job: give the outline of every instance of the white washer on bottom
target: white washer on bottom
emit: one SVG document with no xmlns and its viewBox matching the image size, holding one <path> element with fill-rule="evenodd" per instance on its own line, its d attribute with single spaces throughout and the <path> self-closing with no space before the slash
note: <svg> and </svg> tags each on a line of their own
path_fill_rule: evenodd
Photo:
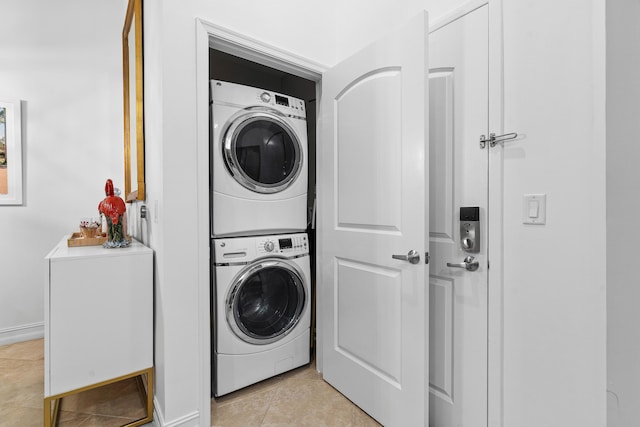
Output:
<svg viewBox="0 0 640 427">
<path fill-rule="evenodd" d="M 214 380 L 212 385 L 215 396 L 220 396 L 303 365 L 310 361 L 310 315 L 311 309 L 309 245 L 307 235 L 303 233 L 292 234 L 214 239 L 214 297 L 213 306 Z"/>
</svg>

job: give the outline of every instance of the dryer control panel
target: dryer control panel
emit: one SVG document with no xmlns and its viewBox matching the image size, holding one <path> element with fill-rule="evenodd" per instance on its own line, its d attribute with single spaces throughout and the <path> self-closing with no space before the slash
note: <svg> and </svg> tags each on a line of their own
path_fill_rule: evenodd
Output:
<svg viewBox="0 0 640 427">
<path fill-rule="evenodd" d="M 305 101 L 295 97 L 265 89 L 259 88 L 218 80 L 210 80 L 211 100 L 214 104 L 233 105 L 242 108 L 257 106 L 267 106 L 280 112 L 290 117 L 300 119 L 306 119 Z"/>
</svg>

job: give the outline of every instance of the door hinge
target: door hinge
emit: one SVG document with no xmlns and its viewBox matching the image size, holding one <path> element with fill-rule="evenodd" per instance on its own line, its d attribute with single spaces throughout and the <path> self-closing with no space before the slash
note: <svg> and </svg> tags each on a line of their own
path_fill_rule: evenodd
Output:
<svg viewBox="0 0 640 427">
<path fill-rule="evenodd" d="M 486 147 L 486 143 L 489 143 L 490 147 L 494 147 L 498 142 L 501 142 L 514 139 L 518 137 L 518 133 L 509 133 L 501 135 L 497 135 L 494 133 L 490 133 L 488 139 L 484 134 L 480 136 L 480 148 L 483 149 Z"/>
<path fill-rule="evenodd" d="M 429 264 L 430 260 L 430 257 L 429 252 L 425 252 L 425 264 Z"/>
</svg>

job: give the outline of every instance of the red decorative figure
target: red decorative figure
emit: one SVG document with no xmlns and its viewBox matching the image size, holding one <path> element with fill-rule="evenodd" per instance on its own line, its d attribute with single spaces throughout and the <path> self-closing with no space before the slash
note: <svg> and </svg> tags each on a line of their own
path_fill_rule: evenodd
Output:
<svg viewBox="0 0 640 427">
<path fill-rule="evenodd" d="M 106 198 L 98 204 L 98 209 L 99 213 L 104 214 L 106 219 L 108 232 L 107 237 L 107 241 L 103 246 L 107 248 L 125 247 L 129 245 L 129 242 L 126 238 L 123 227 L 123 216 L 126 211 L 126 205 L 123 199 L 115 195 L 113 183 L 111 179 L 107 179 L 105 189 Z"/>
</svg>

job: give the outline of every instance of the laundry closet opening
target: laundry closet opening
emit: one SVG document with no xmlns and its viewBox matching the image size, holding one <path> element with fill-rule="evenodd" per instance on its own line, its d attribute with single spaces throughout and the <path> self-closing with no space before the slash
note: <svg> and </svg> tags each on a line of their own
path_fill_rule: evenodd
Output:
<svg viewBox="0 0 640 427">
<path fill-rule="evenodd" d="M 271 333 L 269 328 L 285 325 L 287 320 L 266 319 L 273 316 L 260 313 L 265 310 L 271 310 L 279 316 L 288 311 L 297 312 L 291 305 L 296 299 L 296 289 L 309 289 L 304 294 L 304 305 L 293 317 L 306 314 L 310 325 L 308 334 L 293 338 L 287 338 L 282 342 L 304 341 L 304 352 L 308 351 L 310 361 L 315 357 L 315 324 L 316 260 L 314 211 L 316 180 L 316 82 L 215 49 L 209 48 L 209 81 L 219 81 L 224 91 L 228 83 L 259 89 L 246 95 L 258 99 L 263 90 L 266 97 L 276 98 L 272 104 L 276 107 L 293 99 L 304 102 L 304 113 L 298 114 L 306 117 L 305 158 L 301 165 L 307 175 L 306 196 L 306 224 L 295 226 L 296 232 L 233 232 L 217 234 L 214 224 L 214 217 L 222 213 L 213 206 L 222 203 L 214 197 L 216 174 L 224 167 L 230 169 L 229 162 L 219 160 L 228 155 L 214 141 L 222 130 L 214 128 L 223 124 L 217 124 L 210 113 L 210 210 L 211 262 L 210 266 L 211 282 L 211 362 L 212 396 L 222 395 L 236 387 L 236 378 L 221 378 L 227 375 L 239 375 L 232 372 L 247 371 L 236 363 L 252 352 L 280 351 L 276 339 L 277 332 Z M 304 121 L 300 119 L 295 129 L 282 123 L 291 135 L 279 135 L 269 140 L 261 150 L 263 156 L 292 157 L 295 149 L 288 153 L 282 138 L 296 138 L 295 134 L 304 133 Z M 242 216 L 244 221 L 270 214 L 268 187 L 263 197 L 256 190 L 256 200 L 264 199 L 265 203 L 258 203 L 233 206 L 222 215 Z M 258 245 L 254 259 L 265 259 L 257 268 L 250 261 L 244 270 L 237 265 Z M 246 321 L 238 321 L 238 311 L 230 306 L 243 304 L 245 298 Z M 233 356 L 219 356 L 219 348 L 225 340 L 232 350 Z M 278 284 L 282 290 L 264 292 L 267 281 Z M 253 364 L 269 363 L 280 364 L 280 356 L 271 356 L 268 362 L 260 360 Z M 265 130 L 251 130 L 250 124 L 234 133 L 269 132 Z M 234 109 L 229 101 L 230 118 L 242 113 L 242 108 Z M 291 350 L 282 356 L 282 360 L 286 360 L 289 352 L 301 353 L 303 343 L 298 343 L 295 350 Z M 246 334 L 245 343 L 235 344 L 228 342 Z M 308 274 L 300 260 L 308 252 Z M 277 256 L 289 256 L 288 265 L 278 263 Z M 293 318 L 291 329 L 298 328 L 303 322 Z M 249 147 L 242 156 L 258 156 Z M 247 102 L 248 110 L 260 108 L 252 106 L 260 102 Z M 226 272 L 234 263 L 238 272 Z M 278 99 L 277 93 L 287 95 L 287 100 Z M 259 173 L 249 171 L 246 180 L 253 181 L 252 173 Z M 254 278 L 245 280 L 239 277 L 253 274 Z M 222 330 L 223 323 L 234 331 Z M 217 112 L 210 98 L 213 115 Z M 223 100 L 218 108 L 227 108 Z M 229 294 L 236 294 L 232 303 Z M 252 190 L 250 181 L 245 187 Z M 239 382 L 252 381 L 248 377 Z M 220 279 L 229 273 L 229 279 Z M 259 288 L 262 296 L 255 295 Z M 221 255 L 229 258 L 220 261 Z M 275 252 L 276 258 L 270 257 Z M 275 243 L 276 250 L 271 249 Z"/>
</svg>

